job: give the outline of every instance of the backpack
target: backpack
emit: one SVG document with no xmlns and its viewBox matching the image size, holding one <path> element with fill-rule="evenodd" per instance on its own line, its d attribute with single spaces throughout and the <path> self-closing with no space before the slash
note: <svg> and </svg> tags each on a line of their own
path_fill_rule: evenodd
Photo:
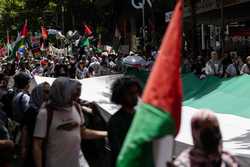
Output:
<svg viewBox="0 0 250 167">
<path fill-rule="evenodd" d="M 26 94 L 22 92 L 20 92 L 21 94 L 19 97 L 18 102 L 14 104 L 17 104 L 17 107 L 15 107 L 20 109 L 16 110 L 15 111 L 12 107 L 13 120 L 19 123 L 21 123 L 23 120 L 24 114 L 24 110 L 22 102 L 23 98 L 23 96 Z M 19 93 L 13 98 L 12 103 L 13 105 L 14 100 L 17 95 L 19 95 Z"/>
<path fill-rule="evenodd" d="M 8 118 L 13 119 L 12 104 L 12 102 L 14 98 L 18 93 L 17 91 L 13 89 L 9 89 L 7 93 L 4 95 L 3 96 L 1 100 L 1 101 L 3 105 L 2 110 L 3 108 L 3 110 L 7 115 Z"/>
</svg>

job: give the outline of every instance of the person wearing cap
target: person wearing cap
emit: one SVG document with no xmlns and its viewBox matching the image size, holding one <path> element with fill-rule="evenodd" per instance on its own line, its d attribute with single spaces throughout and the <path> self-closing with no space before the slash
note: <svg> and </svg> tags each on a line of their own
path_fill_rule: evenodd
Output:
<svg viewBox="0 0 250 167">
<path fill-rule="evenodd" d="M 242 68 L 240 73 L 243 74 L 250 74 L 250 57 L 249 55 L 246 59 L 246 64 L 244 64 Z"/>
</svg>

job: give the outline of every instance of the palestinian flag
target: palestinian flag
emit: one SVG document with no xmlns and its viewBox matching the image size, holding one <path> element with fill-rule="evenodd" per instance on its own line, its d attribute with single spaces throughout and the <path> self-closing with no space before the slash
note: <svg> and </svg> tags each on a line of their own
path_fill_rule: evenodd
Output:
<svg viewBox="0 0 250 167">
<path fill-rule="evenodd" d="M 180 125 L 181 110 L 182 104 L 182 87 L 180 73 L 180 58 L 182 47 L 182 26 L 183 4 L 183 0 L 179 0 L 175 8 L 172 18 L 162 42 L 160 50 L 160 54 L 157 59 L 150 75 L 143 94 L 142 103 L 138 106 L 136 114 L 121 151 L 117 161 L 117 167 L 141 167 L 166 166 L 167 158 L 167 152 L 172 150 L 173 142 L 164 139 L 169 136 L 174 136 L 178 133 Z M 171 159 L 171 154 L 169 156 Z"/>
<path fill-rule="evenodd" d="M 81 49 L 82 48 L 90 46 L 90 40 L 88 38 L 84 38 L 80 41 L 79 45 Z"/>
<path fill-rule="evenodd" d="M 250 94 L 248 93 L 250 88 L 249 81 L 250 83 L 250 75 L 245 75 L 228 79 L 229 78 L 223 79 L 212 76 L 207 77 L 206 79 L 200 80 L 193 74 L 185 74 L 182 76 L 183 84 L 183 88 L 184 96 L 183 103 L 182 122 L 180 132 L 176 139 L 179 142 L 187 144 L 192 146 L 191 124 L 191 117 L 200 109 L 208 109 L 213 111 L 217 117 L 219 121 L 222 133 L 223 139 L 223 146 L 224 150 L 228 151 L 233 154 L 239 159 L 243 161 L 240 163 L 249 163 L 241 166 L 250 166 L 250 150 L 249 152 L 250 144 L 250 109 L 249 104 Z"/>
<path fill-rule="evenodd" d="M 84 32 L 87 36 L 91 36 L 93 32 L 92 31 L 89 27 L 90 26 L 84 25 Z"/>
<path fill-rule="evenodd" d="M 198 77 L 191 73 L 186 73 L 182 74 L 183 90 L 183 96 L 182 119 L 179 133 L 176 138 L 175 151 L 177 155 L 186 148 L 190 147 L 193 143 L 191 131 L 191 118 L 199 109 L 208 109 L 213 111 L 217 117 L 219 121 L 223 137 L 223 149 L 231 153 L 237 157 L 242 166 L 250 166 L 250 150 L 249 152 L 250 144 L 250 109 L 249 104 L 250 94 L 248 93 L 250 89 L 250 75 L 244 75 L 232 78 L 218 78 L 213 76 L 209 76 L 201 80 Z M 127 71 L 126 75 L 131 75 L 136 77 L 145 84 L 149 75 L 147 71 L 141 71 L 130 69 L 132 70 Z"/>
<path fill-rule="evenodd" d="M 13 49 L 13 53 L 15 57 L 16 52 L 20 51 L 22 51 L 20 52 L 25 51 L 26 46 L 27 42 L 26 44 L 26 39 L 25 38 L 21 38 L 15 45 Z"/>
<path fill-rule="evenodd" d="M 26 18 L 24 25 L 23 25 L 21 30 L 17 37 L 16 42 L 15 40 L 13 50 L 11 56 L 12 59 L 16 57 L 16 52 L 18 51 L 23 54 L 25 53 L 25 48 L 30 48 L 30 44 L 27 38 L 28 36 L 28 31 L 29 33 L 28 26 L 28 22 Z"/>
<path fill-rule="evenodd" d="M 28 36 L 28 30 L 29 32 L 28 27 L 28 23 L 27 19 L 26 19 L 24 24 L 20 32 L 21 37 L 23 38 L 27 38 Z"/>
<path fill-rule="evenodd" d="M 41 35 L 44 40 L 46 40 L 48 37 L 48 33 L 47 29 L 43 26 L 41 26 Z"/>
</svg>

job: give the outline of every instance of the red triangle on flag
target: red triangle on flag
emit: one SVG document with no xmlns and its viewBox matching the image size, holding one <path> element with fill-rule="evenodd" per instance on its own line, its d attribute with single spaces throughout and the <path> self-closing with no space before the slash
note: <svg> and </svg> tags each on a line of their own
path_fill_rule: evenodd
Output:
<svg viewBox="0 0 250 167">
<path fill-rule="evenodd" d="M 48 38 L 48 33 L 47 29 L 43 26 L 41 26 L 41 29 L 42 37 L 44 40 Z"/>
<path fill-rule="evenodd" d="M 28 30 L 29 32 L 28 27 L 28 23 L 27 19 L 26 19 L 24 24 L 21 30 L 20 35 L 22 38 L 26 38 L 28 35 Z"/>
<path fill-rule="evenodd" d="M 88 36 L 92 35 L 93 32 L 91 30 L 87 25 L 84 25 L 84 31 Z"/>
<path fill-rule="evenodd" d="M 181 111 L 182 103 L 182 83 L 180 73 L 180 60 L 182 48 L 182 27 L 183 21 L 182 23 L 183 9 L 183 0 L 178 0 L 171 20 L 168 26 L 159 51 L 159 55 L 157 58 L 151 73 L 144 91 L 143 98 L 144 103 L 149 104 L 166 112 L 169 112 L 175 121 L 176 127 L 176 132 L 177 134 L 180 126 Z"/>
</svg>

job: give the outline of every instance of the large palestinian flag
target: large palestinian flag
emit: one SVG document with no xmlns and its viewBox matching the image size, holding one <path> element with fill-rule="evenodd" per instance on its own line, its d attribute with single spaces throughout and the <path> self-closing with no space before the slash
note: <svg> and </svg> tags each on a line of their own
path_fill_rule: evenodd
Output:
<svg viewBox="0 0 250 167">
<path fill-rule="evenodd" d="M 182 47 L 182 26 L 183 4 L 183 0 L 178 0 L 171 20 L 168 26 L 160 48 L 159 53 L 144 90 L 142 98 L 142 103 L 138 106 L 134 119 L 121 150 L 116 165 L 119 167 L 151 167 L 155 166 L 160 167 L 165 167 L 168 160 L 171 160 L 173 147 L 174 143 L 172 139 L 179 131 L 181 114 L 182 100 L 182 87 L 180 73 L 180 58 Z"/>
<path fill-rule="evenodd" d="M 192 144 L 192 140 L 190 122 L 192 115 L 199 109 L 206 108 L 214 111 L 219 120 L 223 137 L 223 145 L 224 149 L 236 155 L 243 167 L 250 166 L 250 98 L 250 76 L 246 75 L 241 76 L 229 79 L 222 79 L 210 76 L 203 80 L 199 80 L 194 74 L 182 74 L 183 88 L 183 104 L 181 126 L 179 133 L 176 139 L 177 140 L 175 150 L 177 155 L 182 151 Z M 104 115 L 108 114 L 107 118 L 118 110 L 118 108 L 110 103 L 109 97 L 111 96 L 110 88 L 113 81 L 122 76 L 120 75 L 109 75 L 111 76 L 106 76 L 94 78 L 90 78 L 81 80 L 82 86 L 82 93 L 81 98 L 90 101 L 95 101 L 102 108 L 106 111 Z M 128 74 L 137 76 L 144 84 L 146 81 L 149 73 L 145 71 L 136 71 L 129 71 Z M 36 76 L 35 79 L 38 84 L 46 81 L 52 84 L 55 78 L 40 77 Z"/>
<path fill-rule="evenodd" d="M 245 75 L 237 77 L 225 79 L 210 76 L 205 79 L 201 80 L 197 78 L 194 74 L 190 73 L 186 74 L 182 74 L 183 88 L 183 101 L 182 118 L 180 132 L 176 138 L 177 142 L 176 151 L 178 155 L 181 151 L 189 145 L 192 145 L 192 139 L 190 123 L 192 115 L 199 109 L 210 109 L 215 113 L 219 120 L 222 132 L 223 138 L 223 145 L 225 150 L 230 152 L 238 157 L 243 165 L 241 166 L 250 166 L 250 105 L 250 92 L 249 94 L 250 86 L 250 75 Z M 146 71 L 130 70 L 127 73 L 127 75 L 133 75 L 140 79 L 142 83 L 145 84 L 150 73 Z"/>
<path fill-rule="evenodd" d="M 177 138 L 177 140 L 188 144 L 192 144 L 191 134 L 189 126 L 186 125 L 190 123 L 191 117 L 196 110 L 203 108 L 209 109 L 215 112 L 219 120 L 221 126 L 224 144 L 224 148 L 234 154 L 237 155 L 250 158 L 250 100 L 250 92 L 249 94 L 250 86 L 250 76 L 246 75 L 228 79 L 222 79 L 215 77 L 210 76 L 204 80 L 199 80 L 195 75 L 191 74 L 185 74 L 182 78 L 184 87 L 183 88 L 184 94 L 183 109 L 184 109 L 182 121 L 182 126 L 181 131 Z"/>
</svg>

